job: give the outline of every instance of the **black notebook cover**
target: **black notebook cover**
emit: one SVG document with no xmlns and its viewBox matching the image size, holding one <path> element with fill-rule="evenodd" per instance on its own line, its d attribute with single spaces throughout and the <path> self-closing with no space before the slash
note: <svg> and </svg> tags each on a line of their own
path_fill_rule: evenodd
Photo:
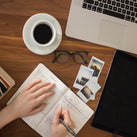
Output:
<svg viewBox="0 0 137 137">
<path fill-rule="evenodd" d="M 108 76 L 98 105 L 92 122 L 92 126 L 112 133 L 130 137 L 137 137 L 137 57 L 134 57 L 125 53 L 121 51 L 117 50 L 115 53 L 114 57 Z"/>
</svg>

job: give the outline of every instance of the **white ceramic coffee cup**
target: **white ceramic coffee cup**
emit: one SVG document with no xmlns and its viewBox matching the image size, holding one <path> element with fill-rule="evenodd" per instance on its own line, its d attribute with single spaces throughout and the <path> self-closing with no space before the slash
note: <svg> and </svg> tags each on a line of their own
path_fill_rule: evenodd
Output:
<svg viewBox="0 0 137 137">
<path fill-rule="evenodd" d="M 46 20 L 41 20 L 37 21 L 32 27 L 31 32 L 31 39 L 32 43 L 36 45 L 36 46 L 45 47 L 52 45 L 52 44 L 55 40 L 56 36 L 56 30 L 54 26 L 50 21 Z M 47 43 L 43 44 L 39 43 L 34 37 L 34 31 L 37 26 L 41 24 L 44 24 L 49 26 L 52 32 L 52 34 L 51 38 Z"/>
</svg>

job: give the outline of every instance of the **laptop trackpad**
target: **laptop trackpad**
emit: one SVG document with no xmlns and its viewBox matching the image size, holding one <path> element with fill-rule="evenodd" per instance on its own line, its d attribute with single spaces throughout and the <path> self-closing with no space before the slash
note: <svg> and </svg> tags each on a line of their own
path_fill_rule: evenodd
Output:
<svg viewBox="0 0 137 137">
<path fill-rule="evenodd" d="M 99 40 L 100 40 L 109 44 L 116 45 L 121 45 L 123 41 L 124 35 L 125 35 L 126 25 L 115 23 L 117 22 L 114 22 L 106 20 L 102 20 L 101 22 L 101 26 L 99 36 Z"/>
</svg>

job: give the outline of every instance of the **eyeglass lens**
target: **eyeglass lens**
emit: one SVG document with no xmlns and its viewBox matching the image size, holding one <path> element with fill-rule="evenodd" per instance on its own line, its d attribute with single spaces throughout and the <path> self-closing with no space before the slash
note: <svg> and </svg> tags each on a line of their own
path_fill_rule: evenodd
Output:
<svg viewBox="0 0 137 137">
<path fill-rule="evenodd" d="M 87 52 L 76 52 L 76 54 L 75 52 L 73 56 L 75 61 L 75 62 L 80 63 L 82 63 L 86 61 L 87 56 Z"/>
<path fill-rule="evenodd" d="M 68 61 L 69 57 L 70 56 L 68 52 L 56 52 L 56 58 L 57 62 L 62 63 L 64 63 Z"/>
</svg>

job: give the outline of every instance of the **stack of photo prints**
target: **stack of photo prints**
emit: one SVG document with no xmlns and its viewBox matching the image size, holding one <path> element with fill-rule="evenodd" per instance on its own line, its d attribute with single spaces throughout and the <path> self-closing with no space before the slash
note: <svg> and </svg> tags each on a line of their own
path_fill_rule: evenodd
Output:
<svg viewBox="0 0 137 137">
<path fill-rule="evenodd" d="M 90 100 L 95 100 L 95 96 L 97 92 L 101 87 L 98 83 L 98 79 L 104 64 L 104 62 L 100 60 L 93 56 L 91 59 L 90 63 L 89 63 L 88 67 L 87 67 L 83 65 L 81 65 L 78 73 L 74 83 L 73 87 L 80 89 L 79 90 L 77 93 L 78 95 L 85 103 L 89 101 Z"/>
<path fill-rule="evenodd" d="M 0 99 L 2 99 L 8 92 L 15 84 L 15 81 L 11 78 L 7 72 L 5 72 L 5 71 L 1 66 L 0 69 Z"/>
</svg>

